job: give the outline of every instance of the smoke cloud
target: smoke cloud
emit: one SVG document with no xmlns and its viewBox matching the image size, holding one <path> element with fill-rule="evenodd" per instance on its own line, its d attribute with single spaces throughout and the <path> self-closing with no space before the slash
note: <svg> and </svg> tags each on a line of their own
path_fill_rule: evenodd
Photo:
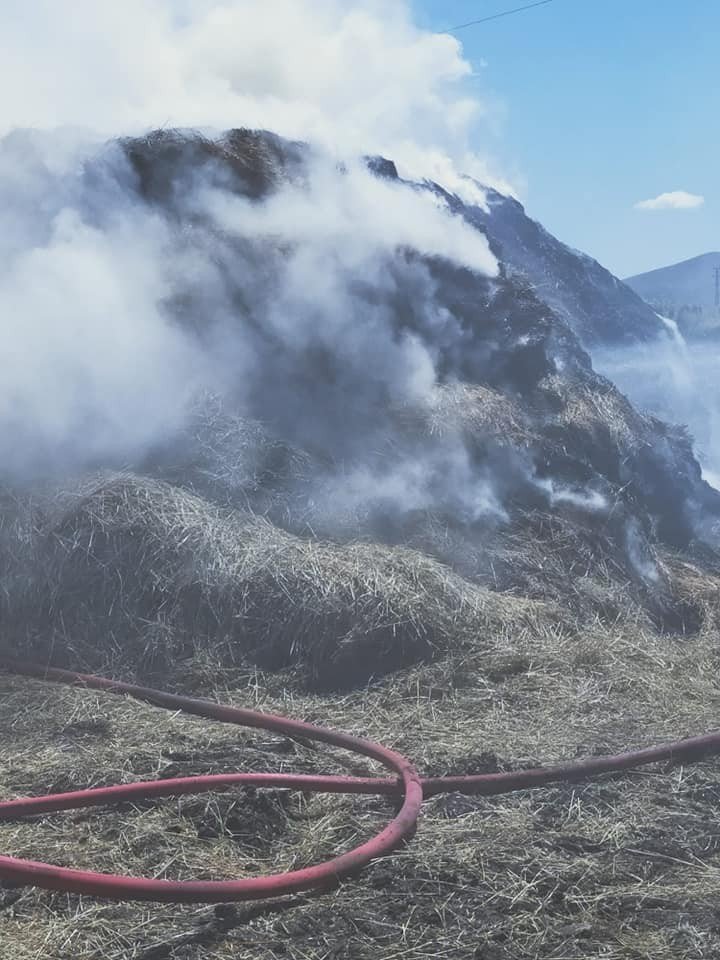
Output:
<svg viewBox="0 0 720 960">
<path fill-rule="evenodd" d="M 10 369 L 0 386 L 0 450 L 4 473 L 15 480 L 111 465 L 137 464 L 177 436 L 176 454 L 187 459 L 183 430 L 198 395 L 224 396 L 228 408 L 313 457 L 311 487 L 303 489 L 303 516 L 321 532 L 354 534 L 384 522 L 384 535 L 405 516 L 438 509 L 469 525 L 482 518 L 507 519 L 488 475 L 478 469 L 457 430 L 439 438 L 409 437 L 397 418 L 433 408 L 437 381 L 451 370 L 468 334 L 438 293 L 444 270 L 490 285 L 499 268 L 485 237 L 452 212 L 440 194 L 372 174 L 363 161 L 351 160 L 341 166 L 327 152 L 301 149 L 299 167 L 262 201 L 234 192 L 222 164 L 197 162 L 193 150 L 173 174 L 182 187 L 154 205 L 145 198 L 126 149 L 117 142 L 99 148 L 69 140 L 66 152 L 55 153 L 56 136 L 16 131 L 0 142 L 0 163 L 8 173 L 0 188 L 0 228 L 6 253 L 0 272 L 0 316 Z M 246 479 L 261 454 L 239 433 L 229 443 Z M 139 142 L 164 180 L 162 141 Z"/>
<path fill-rule="evenodd" d="M 307 458 L 309 481 L 299 496 L 309 526 L 319 519 L 318 532 L 377 533 L 389 541 L 407 517 L 436 513 L 458 526 L 508 521 L 512 496 L 525 484 L 544 504 L 602 516 L 610 508 L 604 493 L 534 476 L 529 454 L 476 437 L 469 443 L 461 424 L 428 431 L 440 383 L 511 381 L 517 389 L 550 371 L 541 327 L 513 340 L 502 370 L 493 369 L 493 350 L 502 351 L 480 328 L 478 308 L 498 291 L 498 265 L 483 234 L 457 213 L 444 191 L 422 182 L 428 177 L 470 205 L 485 206 L 485 186 L 512 191 L 469 146 L 487 108 L 466 90 L 472 72 L 456 39 L 420 30 L 404 2 L 309 0 L 77 0 L 71 18 L 49 0 L 32 0 L 9 10 L 0 43 L 6 79 L 0 99 L 0 325 L 6 360 L 0 391 L 0 459 L 5 476 L 23 480 L 101 466 L 143 466 L 176 443 L 182 447 L 196 398 L 209 395 L 232 414 L 235 432 L 210 444 L 230 451 L 247 475 L 262 467 L 266 438 Z M 244 153 L 267 180 L 262 189 L 239 189 L 232 163 Z M 199 128 L 189 152 L 171 135 L 142 138 L 149 128 Z M 312 146 L 265 136 L 231 141 L 217 131 L 234 128 L 265 129 Z M 403 182 L 388 165 L 371 173 L 361 156 L 392 156 Z M 534 324 L 533 305 L 527 305 L 520 327 Z M 500 319 L 492 335 L 501 339 L 510 324 Z M 133 149 L 117 137 L 137 136 Z"/>
<path fill-rule="evenodd" d="M 292 439 L 327 445 L 327 423 L 335 413 L 333 452 L 356 449 L 359 424 L 347 420 L 349 390 L 365 416 L 372 402 L 417 403 L 430 396 L 442 343 L 455 337 L 454 318 L 437 304 L 426 258 L 442 258 L 489 277 L 498 269 L 483 237 L 449 212 L 437 196 L 374 178 L 352 157 L 373 151 L 394 155 L 417 179 L 431 174 L 482 204 L 485 195 L 475 182 L 456 173 L 452 158 L 462 158 L 473 174 L 486 171 L 482 159 L 469 153 L 470 134 L 485 108 L 463 88 L 472 71 L 455 39 L 416 28 L 408 4 L 323 0 L 132 0 L 119 6 L 106 0 L 78 0 L 71 18 L 48 0 L 32 0 L 6 11 L 0 45 L 6 79 L 0 101 L 0 317 L 8 362 L 0 393 L 1 452 L 6 468 L 18 472 L 87 462 L 131 460 L 182 422 L 189 398 L 204 390 L 240 393 L 249 413 L 268 417 Z M 139 199 L 122 152 L 102 145 L 106 138 L 174 125 L 214 130 L 236 127 L 263 128 L 320 145 L 301 183 L 290 184 L 262 206 L 232 195 L 211 177 L 194 177 L 175 212 L 203 223 L 202 229 L 179 231 Z M 299 360 L 312 353 L 318 364 L 321 354 L 345 371 L 330 410 L 327 395 L 299 383 Z M 183 303 L 206 317 L 201 346 L 176 319 Z M 399 290 L 410 292 L 411 323 L 399 332 L 394 325 Z M 298 423 L 297 390 L 305 390 L 306 416 Z"/>
<path fill-rule="evenodd" d="M 193 127 L 220 130 L 240 126 L 270 129 L 286 137 L 310 140 L 343 153 L 381 153 L 407 164 L 407 174 L 436 178 L 444 171 L 451 181 L 459 179 L 457 168 L 495 186 L 488 164 L 471 150 L 472 136 L 488 112 L 488 106 L 467 88 L 473 71 L 455 37 L 421 30 L 413 22 L 410 5 L 402 0 L 211 0 L 131 0 L 119 5 L 107 0 L 76 0 L 72 17 L 53 0 L 31 0 L 23 4 L 12 1 L 4 12 L 0 51 L 6 81 L 0 97 L 0 134 L 19 127 L 82 127 L 109 137 L 159 127 Z"/>
</svg>

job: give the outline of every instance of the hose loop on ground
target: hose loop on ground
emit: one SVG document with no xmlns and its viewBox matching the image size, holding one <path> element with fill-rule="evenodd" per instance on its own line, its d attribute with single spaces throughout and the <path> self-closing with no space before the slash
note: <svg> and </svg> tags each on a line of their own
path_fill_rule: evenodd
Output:
<svg viewBox="0 0 720 960">
<path fill-rule="evenodd" d="M 555 782 L 569 782 L 661 761 L 692 761 L 720 752 L 720 732 L 642 750 L 553 767 L 525 771 L 479 775 L 421 779 L 410 760 L 379 744 L 298 720 L 230 706 L 36 664 L 2 660 L 0 670 L 28 677 L 127 696 L 159 707 L 220 721 L 325 743 L 376 760 L 397 775 L 392 780 L 336 776 L 252 773 L 226 774 L 125 784 L 41 797 L 17 799 L 0 803 L 0 821 L 123 802 L 226 790 L 239 786 L 269 787 L 328 793 L 396 796 L 401 808 L 391 822 L 379 833 L 361 845 L 326 862 L 306 868 L 275 875 L 226 881 L 173 881 L 129 877 L 84 871 L 0 855 L 0 878 L 14 884 L 116 900 L 182 903 L 224 903 L 274 898 L 334 884 L 394 850 L 414 834 L 423 799 L 442 793 L 456 792 L 489 796 L 546 785 Z"/>
</svg>

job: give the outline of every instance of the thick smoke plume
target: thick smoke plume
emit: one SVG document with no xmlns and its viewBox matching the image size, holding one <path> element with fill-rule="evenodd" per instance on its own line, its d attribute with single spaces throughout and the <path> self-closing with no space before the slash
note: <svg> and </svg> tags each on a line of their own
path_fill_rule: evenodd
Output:
<svg viewBox="0 0 720 960">
<path fill-rule="evenodd" d="M 16 471 L 56 464 L 79 467 L 96 461 L 133 459 L 181 424 L 189 400 L 201 390 L 232 395 L 235 406 L 252 418 L 265 420 L 287 440 L 335 458 L 355 455 L 377 429 L 376 443 L 382 443 L 381 409 L 430 404 L 440 361 L 461 337 L 456 318 L 437 302 L 430 261 L 443 261 L 476 274 L 492 277 L 498 270 L 485 238 L 456 216 L 435 195 L 373 176 L 360 162 L 340 167 L 323 154 L 304 156 L 297 182 L 288 182 L 263 203 L 230 192 L 215 168 L 187 166 L 183 189 L 162 213 L 139 194 L 136 175 L 121 144 L 68 155 L 64 165 L 54 152 L 55 137 L 15 132 L 0 143 L 0 161 L 9 174 L 1 179 L 4 256 L 0 274 L 0 296 L 8 363 L 0 394 L 3 463 Z"/>
<path fill-rule="evenodd" d="M 228 128 L 241 126 L 273 130 L 286 137 L 314 141 L 343 154 L 384 153 L 412 168 L 412 174 L 463 183 L 456 170 L 492 182 L 486 162 L 471 150 L 472 135 L 492 107 L 477 97 L 477 85 L 457 39 L 417 28 L 406 0 L 173 0 L 131 0 L 118 6 L 110 0 L 76 0 L 72 15 L 51 0 L 31 0 L 4 13 L 0 50 L 5 82 L 0 101 L 0 133 L 27 126 L 46 129 L 62 126 L 88 129 L 108 137 L 160 127 Z"/>
<path fill-rule="evenodd" d="M 417 29 L 405 3 L 269 0 L 133 0 L 125 5 L 81 0 L 71 19 L 50 2 L 35 0 L 9 15 L 0 43 L 9 94 L 0 103 L 0 313 L 7 359 L 0 395 L 1 454 L 6 469 L 15 475 L 133 460 L 182 424 L 188 403 L 199 392 L 232 393 L 247 415 L 266 419 L 290 441 L 313 445 L 323 454 L 352 455 L 366 435 L 376 406 L 429 403 L 442 347 L 457 337 L 454 319 L 436 305 L 427 259 L 438 258 L 489 276 L 497 270 L 486 241 L 432 195 L 378 179 L 353 159 L 363 152 L 390 152 L 416 176 L 441 173 L 451 185 L 483 203 L 483 190 L 455 172 L 454 159 L 486 175 L 482 161 L 468 152 L 471 130 L 486 108 L 466 94 L 462 82 L 472 73 L 456 40 Z M 171 201 L 181 228 L 140 198 L 126 154 L 106 140 L 168 125 L 218 130 L 233 127 L 267 128 L 320 145 L 316 155 L 304 159 L 302 175 L 261 204 L 230 194 L 220 177 L 188 171 L 187 191 Z M 332 363 L 335 388 L 312 391 L 315 373 Z M 177 317 L 202 315 L 203 337 Z M 413 321 L 396 326 L 399 297 Z"/>
</svg>

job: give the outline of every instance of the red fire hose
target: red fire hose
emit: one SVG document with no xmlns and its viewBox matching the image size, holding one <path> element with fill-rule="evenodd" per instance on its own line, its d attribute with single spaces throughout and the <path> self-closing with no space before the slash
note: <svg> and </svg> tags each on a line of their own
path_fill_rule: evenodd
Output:
<svg viewBox="0 0 720 960">
<path fill-rule="evenodd" d="M 331 744 L 378 761 L 398 775 L 392 779 L 282 774 L 226 774 L 128 784 L 0 803 L 0 821 L 127 801 L 226 790 L 240 785 L 332 793 L 388 795 L 401 801 L 400 811 L 388 826 L 368 842 L 323 864 L 276 875 L 231 881 L 176 881 L 133 878 L 75 870 L 42 863 L 0 856 L 0 878 L 15 884 L 118 900 L 184 903 L 223 903 L 278 897 L 328 885 L 365 867 L 369 862 L 391 852 L 414 833 L 423 799 L 442 793 L 455 792 L 479 795 L 495 795 L 565 781 L 573 781 L 662 761 L 695 761 L 706 755 L 720 753 L 720 732 L 643 750 L 553 767 L 506 773 L 421 779 L 409 759 L 380 745 L 305 722 L 181 696 L 101 678 L 31 664 L 3 661 L 2 669 L 15 674 L 128 696 L 157 706 L 225 722 Z"/>
</svg>

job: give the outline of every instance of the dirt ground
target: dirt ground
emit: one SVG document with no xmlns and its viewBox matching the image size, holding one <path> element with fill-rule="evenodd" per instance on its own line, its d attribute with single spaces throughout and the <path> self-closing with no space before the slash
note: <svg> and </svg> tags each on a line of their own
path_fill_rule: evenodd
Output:
<svg viewBox="0 0 720 960">
<path fill-rule="evenodd" d="M 0 959 L 11 960 L 203 960 L 360 958 L 390 960 L 439 957 L 484 960 L 720 957 L 720 758 L 685 767 L 656 768 L 591 783 L 562 785 L 499 798 L 438 797 L 425 804 L 418 834 L 405 848 L 334 890 L 275 903 L 213 908 L 114 904 L 5 886 L 0 889 Z M 376 739 L 409 755 L 426 775 L 513 769 L 637 747 L 707 731 L 718 726 L 718 636 L 709 626 L 693 638 L 650 634 L 628 621 L 598 628 L 581 639 L 560 629 L 480 638 L 436 662 L 397 673 L 378 684 L 347 696 L 300 694 L 292 671 L 271 674 L 194 659 L 178 665 L 166 686 L 311 720 Z M 169 878 L 232 878 L 308 865 L 366 838 L 393 813 L 390 801 L 237 790 L 227 795 L 132 804 L 122 809 L 77 812 L 0 825 L 1 852 L 75 866 Z M 336 752 L 172 714 L 130 700 L 0 674 L 0 795 L 5 798 L 149 778 L 237 770 L 371 772 L 373 768 Z"/>
</svg>

